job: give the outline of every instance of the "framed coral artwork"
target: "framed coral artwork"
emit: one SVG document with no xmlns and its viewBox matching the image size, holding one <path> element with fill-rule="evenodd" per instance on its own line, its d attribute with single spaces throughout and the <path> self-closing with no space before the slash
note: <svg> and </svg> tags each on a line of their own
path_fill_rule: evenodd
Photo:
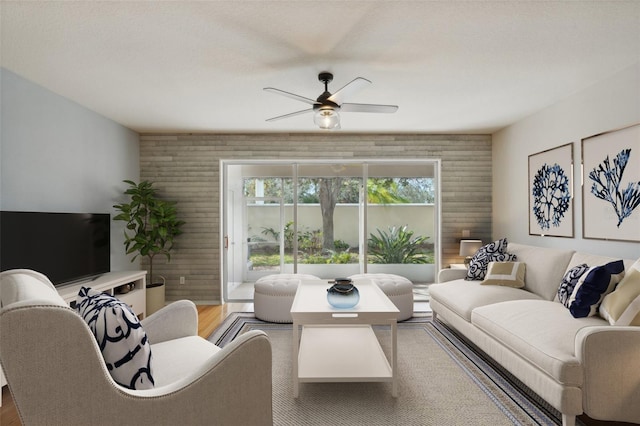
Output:
<svg viewBox="0 0 640 426">
<path fill-rule="evenodd" d="M 583 221 L 583 238 L 624 241 L 640 241 L 640 124 L 582 139 Z"/>
<path fill-rule="evenodd" d="M 534 235 L 564 237 L 574 237 L 573 202 L 573 144 L 569 143 L 549 150 L 529 155 L 529 234 Z"/>
</svg>

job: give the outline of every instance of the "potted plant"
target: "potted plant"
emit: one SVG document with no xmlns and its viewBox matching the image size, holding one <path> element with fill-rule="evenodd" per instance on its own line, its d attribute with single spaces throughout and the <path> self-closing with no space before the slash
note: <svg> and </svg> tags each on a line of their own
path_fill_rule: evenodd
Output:
<svg viewBox="0 0 640 426">
<path fill-rule="evenodd" d="M 139 256 L 148 257 L 149 267 L 149 284 L 154 285 L 153 260 L 156 255 L 165 255 L 170 262 L 170 252 L 173 246 L 174 237 L 183 233 L 180 229 L 185 222 L 177 218 L 176 202 L 159 199 L 156 194 L 156 190 L 151 182 L 143 181 L 138 184 L 129 180 L 124 180 L 130 186 L 123 194 L 130 196 L 130 202 L 112 206 L 120 212 L 112 219 L 126 222 L 124 242 L 127 254 L 136 253 L 132 259 L 132 263 Z"/>
</svg>

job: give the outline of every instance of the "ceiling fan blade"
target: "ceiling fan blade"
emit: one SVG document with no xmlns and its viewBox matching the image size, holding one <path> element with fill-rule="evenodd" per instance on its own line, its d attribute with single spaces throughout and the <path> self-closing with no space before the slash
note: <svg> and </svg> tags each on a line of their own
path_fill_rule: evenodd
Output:
<svg viewBox="0 0 640 426">
<path fill-rule="evenodd" d="M 328 100 L 337 104 L 341 105 L 346 98 L 360 90 L 367 85 L 371 84 L 371 81 L 361 77 L 356 78 L 331 95 Z"/>
<path fill-rule="evenodd" d="M 316 100 L 308 98 L 288 92 L 278 89 L 270 87 L 269 87 L 262 89 L 265 90 L 265 91 L 281 95 L 296 100 L 312 105 L 316 104 L 317 102 Z"/>
<path fill-rule="evenodd" d="M 356 112 L 379 113 L 393 113 L 398 110 L 398 106 L 396 105 L 365 104 L 347 103 L 343 103 L 340 107 L 340 112 Z"/>
<path fill-rule="evenodd" d="M 313 112 L 313 111 L 312 107 L 311 109 L 307 109 L 287 114 L 270 118 L 266 120 L 266 121 L 270 122 L 279 120 L 300 115 L 311 112 Z"/>
</svg>

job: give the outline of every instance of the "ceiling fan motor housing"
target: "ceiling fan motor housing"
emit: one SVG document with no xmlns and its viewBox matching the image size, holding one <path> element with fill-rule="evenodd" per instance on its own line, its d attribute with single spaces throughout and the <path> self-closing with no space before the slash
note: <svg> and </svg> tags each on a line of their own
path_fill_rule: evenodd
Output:
<svg viewBox="0 0 640 426">
<path fill-rule="evenodd" d="M 313 106 L 314 112 L 324 107 L 324 109 L 330 108 L 335 109 L 339 109 L 339 105 L 333 102 L 327 100 L 332 94 L 328 90 L 328 83 L 333 80 L 333 74 L 326 72 L 321 72 L 318 76 L 319 81 L 323 82 L 325 86 L 325 91 L 317 99 L 318 104 Z"/>
<path fill-rule="evenodd" d="M 329 72 L 320 72 L 318 76 L 319 81 L 323 82 L 326 84 L 327 84 L 333 80 L 333 74 Z"/>
</svg>

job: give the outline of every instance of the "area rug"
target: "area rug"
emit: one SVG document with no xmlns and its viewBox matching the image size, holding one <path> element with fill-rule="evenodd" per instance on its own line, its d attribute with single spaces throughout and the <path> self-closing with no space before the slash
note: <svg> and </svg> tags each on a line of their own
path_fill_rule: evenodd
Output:
<svg viewBox="0 0 640 426">
<path fill-rule="evenodd" d="M 269 323 L 256 319 L 253 313 L 233 313 L 210 335 L 209 340 L 222 347 L 236 336 L 249 330 L 263 330 L 270 336 L 273 354 L 273 392 L 274 426 L 333 425 L 552 425 L 561 424 L 561 415 L 530 391 L 516 379 L 489 361 L 440 322 L 432 320 L 431 315 L 423 315 L 398 324 L 398 353 L 399 397 L 391 397 L 391 383 L 301 383 L 299 398 L 293 398 L 291 370 L 292 338 L 292 325 Z M 389 351 L 390 332 L 388 326 L 373 327 L 385 351 Z"/>
</svg>

